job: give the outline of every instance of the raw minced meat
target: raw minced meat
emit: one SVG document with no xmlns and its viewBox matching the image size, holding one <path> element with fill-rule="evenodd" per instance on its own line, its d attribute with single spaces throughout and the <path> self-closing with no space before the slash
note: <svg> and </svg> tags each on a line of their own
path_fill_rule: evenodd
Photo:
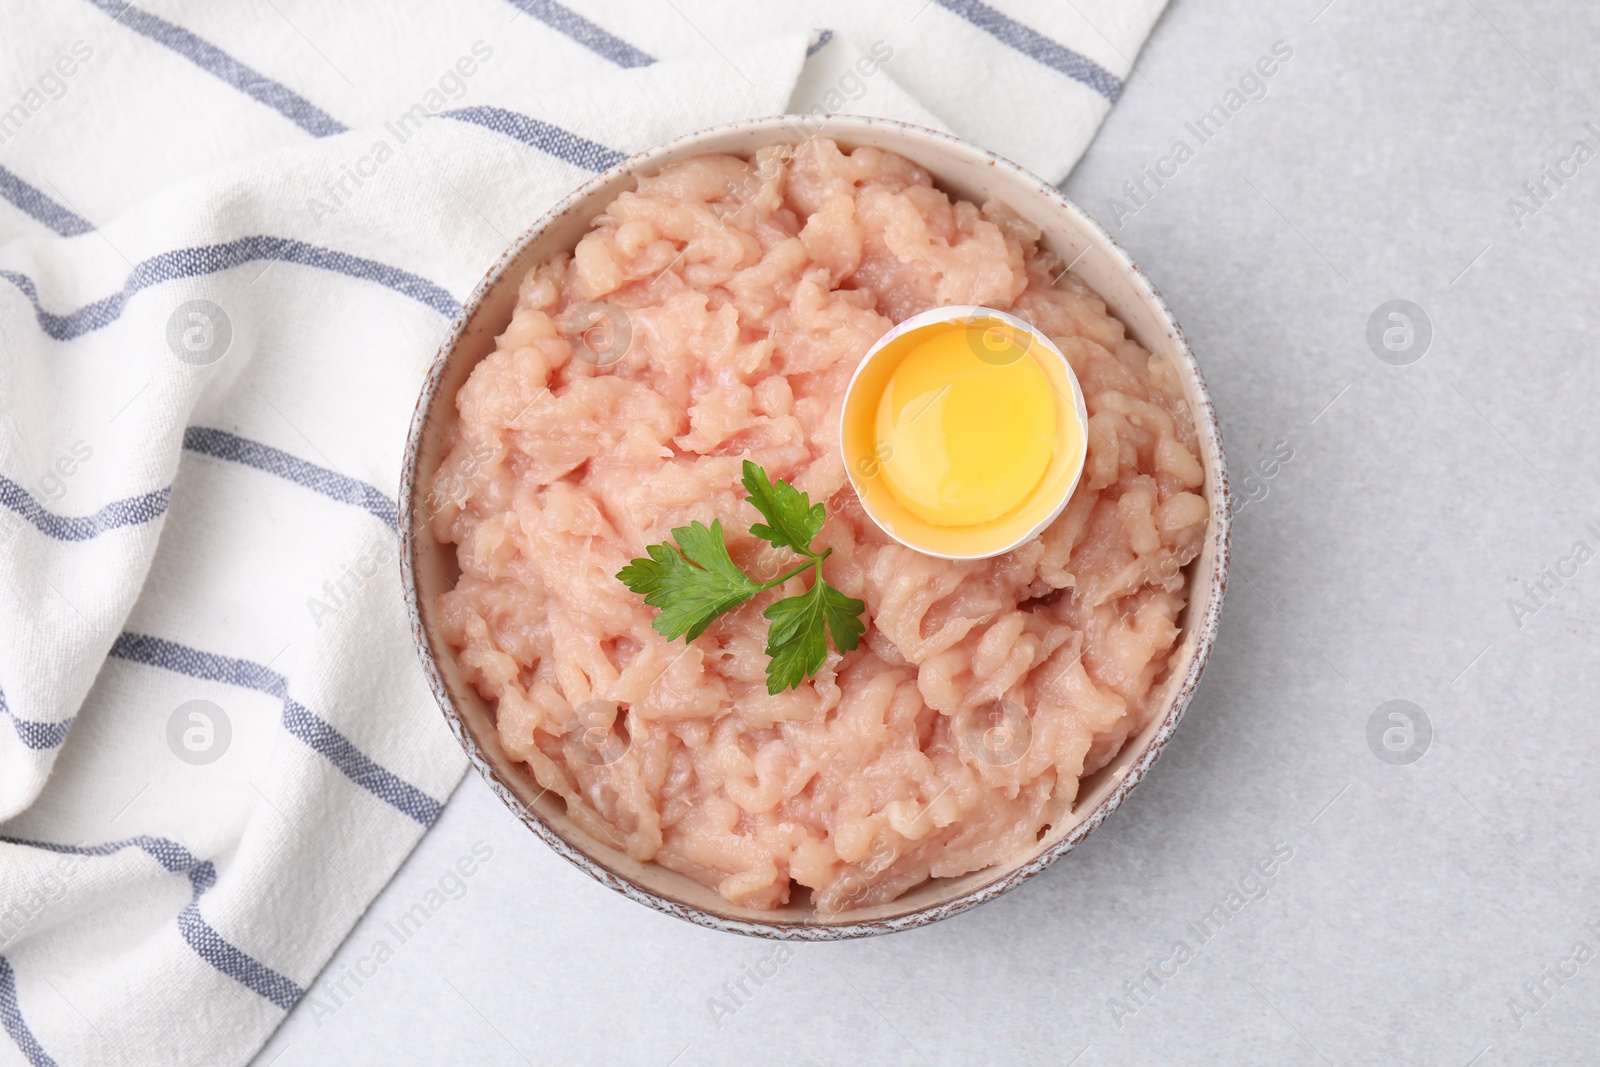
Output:
<svg viewBox="0 0 1600 1067">
<path fill-rule="evenodd" d="M 1029 855 L 1048 826 L 1070 810 L 1082 778 L 1100 768 L 1149 720 L 1188 592 L 1183 568 L 1200 550 L 1208 515 L 1194 424 L 1175 367 L 1141 349 L 1091 290 L 1038 242 L 1039 231 L 1001 204 L 950 200 L 923 169 L 894 154 L 814 140 L 741 158 L 710 154 L 668 166 L 612 202 L 573 251 L 526 273 L 512 321 L 460 391 L 451 448 L 435 480 L 434 535 L 456 545 L 462 577 L 439 601 L 443 631 L 468 679 L 496 706 L 499 739 L 594 837 L 699 880 L 740 906 L 777 909 L 802 885 L 823 915 L 890 900 L 932 877 L 954 876 Z M 940 304 L 981 304 L 1022 314 L 1062 348 L 1080 380 L 1091 421 L 1085 475 L 1067 508 L 1039 538 L 998 558 L 958 563 L 925 556 L 893 542 L 865 516 L 848 483 L 837 444 L 842 393 L 860 357 L 894 322 Z M 774 577 L 794 559 L 747 534 L 758 514 L 742 499 L 741 462 L 748 458 L 828 504 L 826 580 L 867 604 L 867 638 L 794 691 L 767 693 L 764 607 L 805 587 L 802 577 L 723 616 L 692 644 L 665 641 L 650 625 L 656 613 L 614 577 L 626 563 L 692 520 L 722 519 L 734 558 L 750 573 Z"/>
</svg>

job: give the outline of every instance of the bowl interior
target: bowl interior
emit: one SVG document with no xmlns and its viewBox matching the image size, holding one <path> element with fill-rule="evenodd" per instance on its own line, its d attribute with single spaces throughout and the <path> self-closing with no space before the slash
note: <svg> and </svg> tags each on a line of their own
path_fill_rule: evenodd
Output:
<svg viewBox="0 0 1600 1067">
<path fill-rule="evenodd" d="M 649 151 L 583 186 L 525 234 L 492 270 L 467 305 L 445 345 L 417 409 L 404 479 L 406 592 L 425 672 L 456 734 L 472 760 L 511 809 L 558 851 L 607 885 L 643 903 L 702 925 L 779 938 L 828 939 L 883 932 L 933 921 L 988 899 L 1049 864 L 1089 833 L 1143 775 L 1186 707 L 1214 637 L 1226 570 L 1228 518 L 1226 472 L 1214 412 L 1189 348 L 1151 284 L 1103 230 L 1051 187 L 1003 160 L 945 135 L 883 120 L 835 116 L 820 125 L 813 120 L 766 119 L 701 132 Z M 850 147 L 873 146 L 900 153 L 928 169 L 944 192 L 980 203 L 995 197 L 1042 228 L 1044 241 L 1100 295 L 1141 345 L 1178 366 L 1198 429 L 1211 516 L 1203 551 L 1190 566 L 1190 601 L 1152 717 L 1107 766 L 1083 782 L 1074 808 L 1055 823 L 1033 853 L 1010 864 L 924 884 L 891 903 L 853 911 L 831 922 L 818 920 L 803 893 L 777 913 L 732 906 L 711 889 L 655 864 L 641 863 L 591 837 L 568 818 L 562 799 L 541 789 L 525 766 L 508 758 L 498 744 L 493 707 L 462 679 L 450 649 L 437 635 L 435 603 L 459 576 L 454 545 L 438 545 L 424 522 L 427 491 L 443 456 L 459 388 L 510 321 L 521 277 L 528 268 L 574 246 L 610 199 L 636 186 L 634 175 L 706 151 L 749 155 L 760 147 L 798 141 L 811 132 Z"/>
</svg>

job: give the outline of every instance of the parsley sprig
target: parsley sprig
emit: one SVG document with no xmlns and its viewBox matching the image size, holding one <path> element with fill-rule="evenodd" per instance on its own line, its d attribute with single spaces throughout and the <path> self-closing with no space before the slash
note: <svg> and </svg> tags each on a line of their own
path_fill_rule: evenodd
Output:
<svg viewBox="0 0 1600 1067">
<path fill-rule="evenodd" d="M 698 521 L 671 531 L 674 541 L 647 546 L 648 558 L 635 558 L 615 576 L 634 592 L 645 596 L 645 603 L 660 610 L 652 626 L 667 639 L 695 640 L 718 617 L 759 594 L 779 586 L 809 569 L 815 576 L 808 591 L 776 601 L 762 613 L 770 623 L 766 648 L 768 692 L 774 694 L 796 687 L 814 675 L 826 660 L 828 635 L 841 653 L 856 649 L 865 630 L 863 601 L 845 595 L 823 579 L 822 564 L 833 550 L 813 551 L 811 546 L 826 518 L 825 506 L 781 479 L 773 483 L 758 464 L 745 460 L 742 483 L 750 495 L 746 499 L 766 520 L 749 528 L 752 535 L 805 557 L 803 562 L 768 582 L 757 582 L 745 574 L 730 557 L 720 518 L 707 527 Z"/>
</svg>

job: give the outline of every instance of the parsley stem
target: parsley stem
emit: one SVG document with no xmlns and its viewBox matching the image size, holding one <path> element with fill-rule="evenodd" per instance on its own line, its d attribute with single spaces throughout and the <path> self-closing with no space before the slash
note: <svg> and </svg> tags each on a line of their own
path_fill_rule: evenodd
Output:
<svg viewBox="0 0 1600 1067">
<path fill-rule="evenodd" d="M 759 591 L 766 591 L 781 585 L 791 578 L 812 567 L 818 567 L 820 575 L 820 564 L 833 552 L 831 547 L 820 554 L 807 553 L 811 558 L 782 575 L 761 585 Z"/>
</svg>

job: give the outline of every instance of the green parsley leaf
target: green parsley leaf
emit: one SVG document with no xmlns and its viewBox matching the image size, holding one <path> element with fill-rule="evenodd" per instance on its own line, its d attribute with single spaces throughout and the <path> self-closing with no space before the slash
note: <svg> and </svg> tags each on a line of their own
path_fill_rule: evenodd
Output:
<svg viewBox="0 0 1600 1067">
<path fill-rule="evenodd" d="M 775 602 L 762 613 L 770 622 L 766 651 L 770 658 L 767 673 L 769 694 L 774 694 L 796 687 L 806 678 L 812 677 L 825 661 L 827 653 L 827 636 L 830 632 L 840 653 L 855 650 L 865 627 L 858 616 L 866 609 L 863 601 L 849 597 L 819 578 L 807 592 Z"/>
<path fill-rule="evenodd" d="M 746 459 L 742 482 L 751 495 L 748 500 L 768 522 L 752 526 L 751 533 L 777 546 L 791 549 L 806 558 L 798 566 L 762 584 L 746 576 L 731 559 L 720 520 L 707 527 L 698 522 L 671 531 L 676 542 L 647 546 L 648 557 L 631 560 L 615 577 L 660 611 L 652 626 L 667 639 L 696 640 L 718 616 L 810 569 L 814 582 L 806 592 L 776 601 L 762 613 L 770 623 L 766 651 L 770 657 L 767 672 L 769 694 L 797 687 L 826 662 L 828 637 L 842 654 L 856 649 L 865 630 L 863 601 L 847 596 L 824 580 L 821 566 L 832 551 L 814 552 L 810 546 L 825 521 L 825 507 L 781 479 L 774 484 L 762 468 Z"/>
<path fill-rule="evenodd" d="M 750 494 L 747 499 L 766 519 L 768 523 L 752 525 L 750 533 L 779 547 L 786 547 L 805 555 L 814 555 L 809 546 L 820 530 L 825 520 L 825 506 L 821 503 L 812 505 L 807 494 L 799 491 L 782 479 L 773 485 L 761 467 L 749 460 L 744 460 L 742 483 Z"/>
<path fill-rule="evenodd" d="M 646 603 L 661 610 L 652 626 L 669 641 L 681 636 L 692 642 L 718 617 L 762 591 L 762 586 L 748 578 L 731 560 L 719 518 L 709 529 L 697 521 L 671 532 L 678 545 L 664 543 L 648 546 L 649 558 L 634 559 L 616 575 L 631 591 L 644 595 Z"/>
<path fill-rule="evenodd" d="M 765 650 L 770 658 L 767 670 L 768 692 L 774 694 L 797 687 L 804 678 L 814 675 L 826 659 L 827 649 L 823 607 L 824 583 L 816 582 L 806 593 L 780 600 L 769 606 L 763 614 L 771 623 Z"/>
<path fill-rule="evenodd" d="M 867 607 L 862 600 L 846 596 L 843 592 L 828 584 L 819 580 L 818 584 L 824 588 L 824 615 L 835 647 L 842 653 L 853 651 L 857 648 L 866 628 L 861 616 Z"/>
</svg>

